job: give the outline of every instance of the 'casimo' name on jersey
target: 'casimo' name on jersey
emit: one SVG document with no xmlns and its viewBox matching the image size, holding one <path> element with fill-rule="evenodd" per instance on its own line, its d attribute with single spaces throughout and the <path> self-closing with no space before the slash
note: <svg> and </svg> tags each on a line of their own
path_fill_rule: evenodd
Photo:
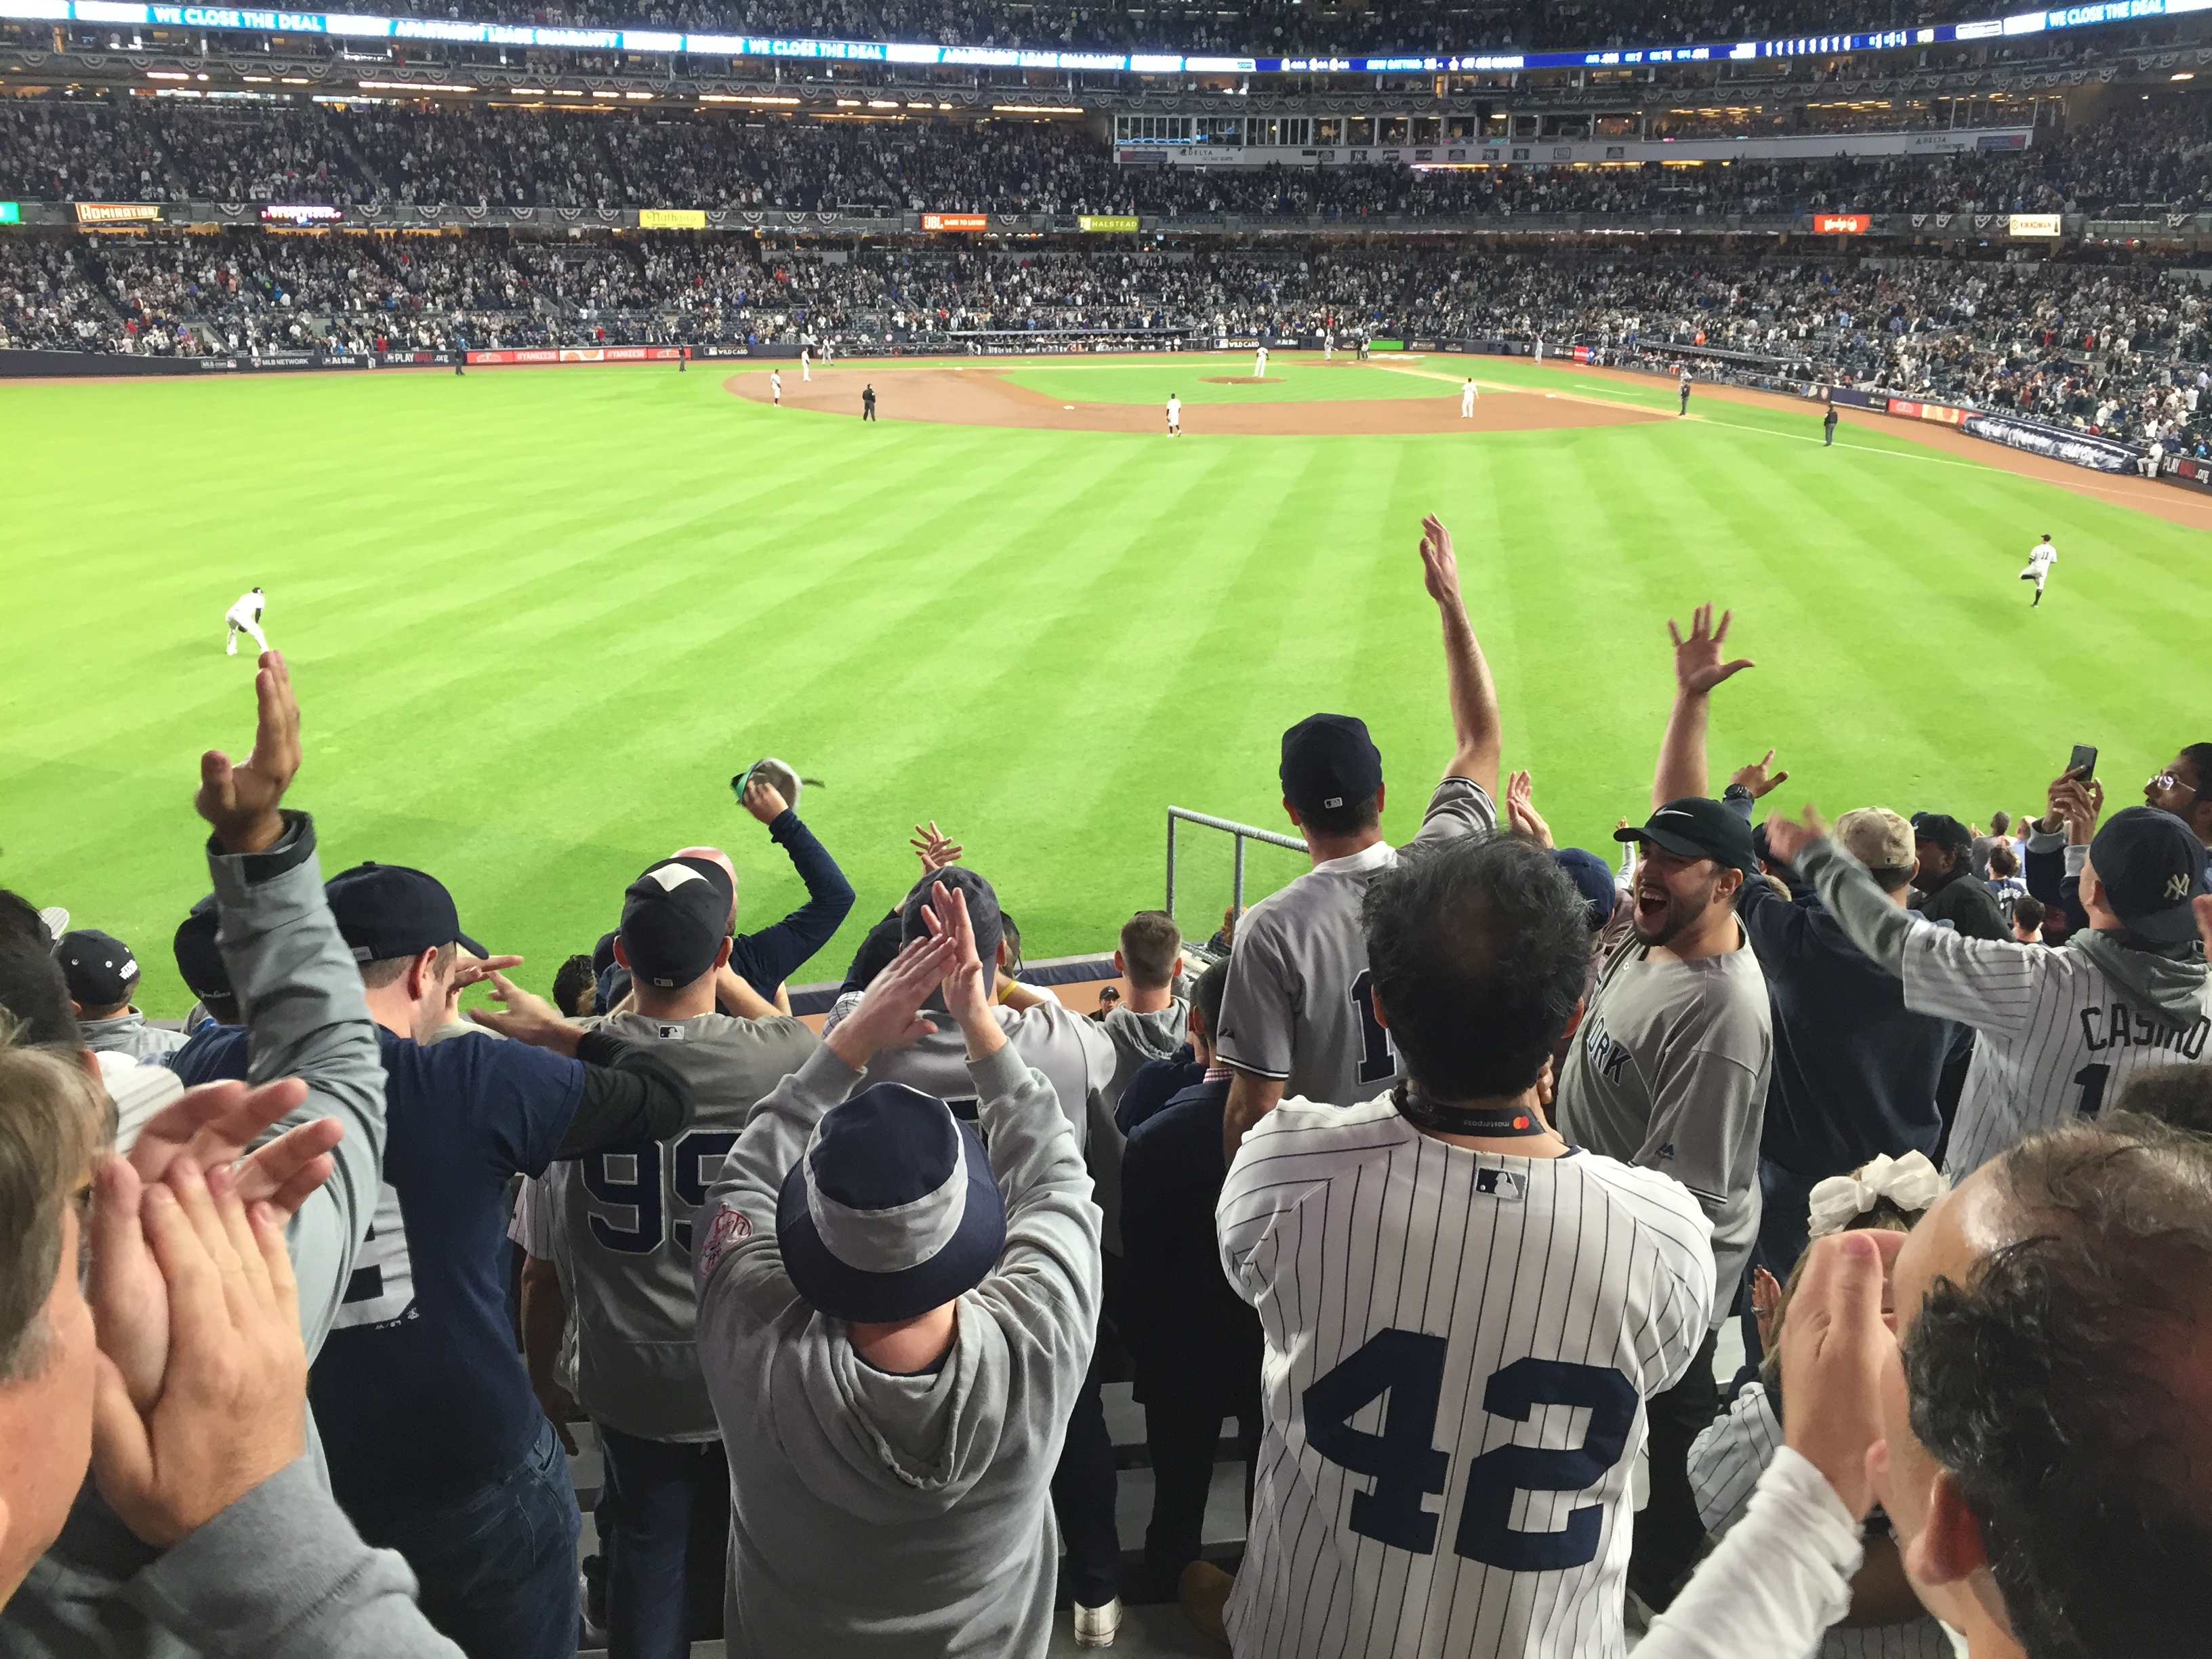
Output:
<svg viewBox="0 0 2212 1659">
<path fill-rule="evenodd" d="M 2086 1048 L 2094 1053 L 2122 1047 L 2176 1050 L 2191 1062 L 2200 1058 L 2212 1033 L 2212 1019 L 2202 1015 L 2185 1031 L 2148 1012 L 2132 1012 L 2126 1003 L 2116 1000 L 2108 1006 L 2094 1005 L 2081 1009 L 2080 1015 Z"/>
</svg>

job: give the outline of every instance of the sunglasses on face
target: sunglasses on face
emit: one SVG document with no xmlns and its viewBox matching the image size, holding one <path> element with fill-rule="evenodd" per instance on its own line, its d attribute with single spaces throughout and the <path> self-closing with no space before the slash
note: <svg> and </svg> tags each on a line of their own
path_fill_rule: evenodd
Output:
<svg viewBox="0 0 2212 1659">
<path fill-rule="evenodd" d="M 2172 791 L 2184 791 L 2194 796 L 2202 794 L 2201 789 L 2186 783 L 2171 772 L 2163 772 L 2149 779 L 2148 787 L 2162 792 Z"/>
</svg>

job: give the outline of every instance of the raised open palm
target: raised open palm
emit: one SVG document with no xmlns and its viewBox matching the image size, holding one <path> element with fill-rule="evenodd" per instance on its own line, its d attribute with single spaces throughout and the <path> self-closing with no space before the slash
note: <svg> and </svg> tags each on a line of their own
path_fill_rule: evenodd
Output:
<svg viewBox="0 0 2212 1659">
<path fill-rule="evenodd" d="M 1739 672 L 1755 665 L 1751 659 L 1723 660 L 1722 649 L 1732 617 L 1732 611 L 1723 611 L 1716 628 L 1713 620 L 1713 606 L 1708 603 L 1695 609 L 1691 632 L 1686 638 L 1671 617 L 1668 627 L 1675 650 L 1675 669 L 1679 691 L 1684 696 L 1704 696 Z"/>
</svg>

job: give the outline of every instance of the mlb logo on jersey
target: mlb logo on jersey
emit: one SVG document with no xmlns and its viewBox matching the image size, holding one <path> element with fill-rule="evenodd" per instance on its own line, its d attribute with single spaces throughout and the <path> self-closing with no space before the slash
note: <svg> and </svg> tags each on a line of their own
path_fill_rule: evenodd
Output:
<svg viewBox="0 0 2212 1659">
<path fill-rule="evenodd" d="M 1475 1189 L 1478 1194 L 1491 1196 L 1504 1201 L 1518 1201 L 1525 1198 L 1527 1183 L 1524 1176 L 1511 1171 L 1485 1168 L 1477 1172 Z"/>
</svg>

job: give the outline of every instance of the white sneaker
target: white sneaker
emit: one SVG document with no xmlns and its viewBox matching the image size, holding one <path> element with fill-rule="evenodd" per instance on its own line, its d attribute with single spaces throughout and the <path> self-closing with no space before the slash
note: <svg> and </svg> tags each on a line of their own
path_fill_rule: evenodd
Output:
<svg viewBox="0 0 2212 1659">
<path fill-rule="evenodd" d="M 1079 1648 L 1104 1648 L 1113 1646 L 1122 1616 L 1122 1601 L 1117 1596 L 1104 1606 L 1092 1607 L 1073 1604 L 1074 1643 Z"/>
</svg>

